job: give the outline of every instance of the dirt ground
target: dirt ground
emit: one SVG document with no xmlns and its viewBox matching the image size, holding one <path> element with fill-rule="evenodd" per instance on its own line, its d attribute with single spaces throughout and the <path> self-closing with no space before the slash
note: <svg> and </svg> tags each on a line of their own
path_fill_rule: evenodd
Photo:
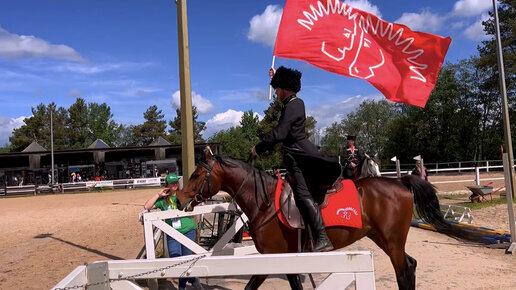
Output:
<svg viewBox="0 0 516 290">
<path fill-rule="evenodd" d="M 66 194 L 35 196 L 11 198 L 0 198 L 0 227 L 2 231 L 0 238 L 0 289 L 49 289 L 62 279 L 76 267 L 85 263 L 111 259 L 134 259 L 143 245 L 142 227 L 137 218 L 146 199 L 154 193 L 156 189 L 125 191 L 108 191 L 96 193 Z M 411 227 L 407 244 L 407 252 L 418 261 L 417 276 L 417 289 L 513 289 L 516 284 L 516 255 L 505 255 L 503 250 L 467 245 L 437 233 Z M 344 250 L 369 250 L 373 252 L 374 258 L 376 285 L 377 289 L 397 289 L 394 272 L 387 256 L 368 239 L 363 239 Z M 473 212 L 477 224 L 498 229 L 508 230 L 507 209 L 505 205 L 478 210 Z M 201 279 L 206 289 L 243 289 L 247 280 L 235 277 L 230 279 Z M 261 289 L 289 289 L 287 280 L 281 277 L 274 277 L 267 280 Z M 307 289 L 311 288 L 306 278 L 304 284 Z M 318 281 L 324 277 L 316 277 Z"/>
</svg>

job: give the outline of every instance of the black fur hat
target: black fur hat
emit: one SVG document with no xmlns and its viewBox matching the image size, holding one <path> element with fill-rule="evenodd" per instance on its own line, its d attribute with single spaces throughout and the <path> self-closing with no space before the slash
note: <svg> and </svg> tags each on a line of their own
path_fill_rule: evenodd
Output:
<svg viewBox="0 0 516 290">
<path fill-rule="evenodd" d="M 274 89 L 279 88 L 286 90 L 292 91 L 296 93 L 300 91 L 301 87 L 301 79 L 302 73 L 296 70 L 290 69 L 283 66 L 280 66 L 276 71 L 272 79 L 271 80 L 270 84 Z"/>
</svg>

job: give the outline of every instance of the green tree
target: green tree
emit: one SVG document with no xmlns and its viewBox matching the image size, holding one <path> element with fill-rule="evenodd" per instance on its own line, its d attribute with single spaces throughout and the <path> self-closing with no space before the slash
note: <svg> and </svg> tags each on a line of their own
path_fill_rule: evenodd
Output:
<svg viewBox="0 0 516 290">
<path fill-rule="evenodd" d="M 457 65 L 447 64 L 442 67 L 435 87 L 430 96 L 425 108 L 421 108 L 405 105 L 398 105 L 397 116 L 388 127 L 388 141 L 385 152 L 388 158 L 394 156 L 412 163 L 412 157 L 421 154 L 426 162 L 473 160 L 478 157 L 476 146 L 479 129 L 478 93 L 475 89 L 471 89 L 474 80 L 470 77 L 472 72 L 461 68 Z"/>
<path fill-rule="evenodd" d="M 170 128 L 168 132 L 169 133 L 167 137 L 172 144 L 181 144 L 181 112 L 180 108 L 176 108 L 176 116 L 173 120 L 169 121 L 169 126 Z M 201 121 L 197 121 L 198 117 L 197 109 L 194 105 L 192 108 L 193 119 L 193 123 L 194 143 L 204 143 L 205 141 L 202 136 L 202 132 L 206 129 L 206 123 Z"/>
<path fill-rule="evenodd" d="M 487 104 L 493 101 L 490 105 L 484 108 L 486 111 L 491 109 L 491 113 L 488 122 L 482 125 L 486 129 L 482 131 L 482 145 L 481 156 L 484 158 L 500 158 L 500 145 L 504 143 L 503 138 L 503 128 L 501 106 L 501 96 L 499 82 L 500 77 L 498 68 L 497 55 L 497 48 L 495 37 L 495 26 L 493 12 L 489 12 L 490 18 L 483 22 L 485 33 L 492 36 L 489 40 L 485 40 L 478 48 L 480 56 L 478 62 L 478 67 L 487 75 L 482 80 L 481 88 L 484 93 L 484 98 L 487 99 Z M 502 45 L 507 92 L 511 131 L 516 130 L 516 20 L 516 1 L 512 0 L 501 0 L 499 5 L 498 12 L 500 27 L 500 33 Z M 514 144 L 516 140 L 516 135 L 512 134 Z"/>
<path fill-rule="evenodd" d="M 135 146 L 137 145 L 134 136 L 133 131 L 134 133 L 133 126 L 123 125 L 125 124 L 120 124 L 116 129 L 116 133 L 117 133 L 116 137 L 112 143 L 112 145 L 116 147 Z"/>
<path fill-rule="evenodd" d="M 378 154 L 379 156 L 383 156 L 385 146 L 389 139 L 387 129 L 396 114 L 395 106 L 391 103 L 384 100 L 382 101 L 365 101 L 353 112 L 349 113 L 345 119 L 341 123 L 340 132 L 337 130 L 335 131 L 339 133 L 345 133 L 357 136 L 357 146 L 363 153 Z M 345 145 L 345 141 L 341 137 L 341 142 Z M 334 137 L 332 141 L 336 141 Z"/>
<path fill-rule="evenodd" d="M 259 124 L 258 116 L 251 110 L 244 112 L 238 125 L 225 130 L 220 131 L 214 134 L 209 140 L 210 143 L 220 143 L 221 149 L 224 153 L 226 155 L 233 158 L 243 160 L 247 160 L 251 151 L 251 148 L 259 142 L 258 134 Z"/>
<path fill-rule="evenodd" d="M 138 146 L 142 146 L 150 144 L 153 140 L 160 136 L 165 136 L 166 122 L 164 119 L 164 115 L 160 109 L 159 111 L 156 105 L 152 105 L 145 111 L 144 116 L 145 122 L 140 125 L 133 126 L 132 129 L 133 136 L 135 141 L 134 144 Z"/>
<path fill-rule="evenodd" d="M 70 143 L 71 148 L 84 148 L 88 146 L 92 142 L 89 130 L 88 121 L 88 108 L 83 98 L 77 98 L 75 103 L 70 106 L 68 110 L 69 115 L 68 124 Z"/>
<path fill-rule="evenodd" d="M 69 139 L 67 126 L 68 122 L 68 111 L 62 107 L 56 108 L 56 103 L 51 103 L 46 106 L 42 103 L 37 106 L 31 108 L 32 116 L 24 120 L 24 125 L 14 130 L 12 136 L 9 138 L 11 151 L 21 151 L 24 149 L 34 141 L 36 141 L 45 148 L 50 149 L 50 109 L 53 113 L 54 145 L 54 150 L 65 149 L 69 147 Z"/>
<path fill-rule="evenodd" d="M 324 154 L 335 156 L 342 155 L 344 148 L 346 144 L 343 137 L 345 132 L 343 127 L 340 123 L 334 122 L 332 125 L 326 128 L 325 133 L 321 141 L 321 149 Z"/>
<path fill-rule="evenodd" d="M 264 118 L 260 121 L 259 125 L 258 134 L 260 139 L 267 135 L 272 134 L 273 129 L 278 125 L 282 110 L 284 106 L 282 102 L 276 99 L 275 99 L 264 112 Z M 274 148 L 274 149 L 262 155 L 257 161 L 257 165 L 265 169 L 277 168 L 281 167 L 283 161 L 281 151 L 282 143 L 278 143 Z"/>
<path fill-rule="evenodd" d="M 316 131 L 315 128 L 317 124 L 317 123 L 316 119 L 312 116 L 307 116 L 305 123 L 305 130 L 306 138 L 311 140 L 311 138 L 315 135 Z"/>
<path fill-rule="evenodd" d="M 230 128 L 226 130 L 219 131 L 209 138 L 209 143 L 220 143 L 221 149 L 222 152 L 229 157 L 241 160 L 247 160 L 250 152 L 250 148 L 249 141 L 245 139 L 245 134 L 240 126 L 236 126 Z"/>
<path fill-rule="evenodd" d="M 110 107 L 105 103 L 100 104 L 96 103 L 88 103 L 88 125 L 90 133 L 90 144 L 97 139 L 101 139 L 107 144 L 111 146 L 116 144 L 121 132 L 124 128 L 119 125 L 112 119 L 113 115 L 110 110 Z"/>
</svg>

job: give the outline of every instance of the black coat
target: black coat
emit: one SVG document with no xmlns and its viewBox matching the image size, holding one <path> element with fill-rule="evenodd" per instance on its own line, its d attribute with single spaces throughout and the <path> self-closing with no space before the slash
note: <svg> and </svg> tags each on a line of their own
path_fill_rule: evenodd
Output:
<svg viewBox="0 0 516 290">
<path fill-rule="evenodd" d="M 350 163 L 353 162 L 357 167 L 361 160 L 362 159 L 360 155 L 359 150 L 355 145 L 353 152 L 349 146 L 350 145 L 346 145 L 344 152 L 344 155 L 343 166 L 348 167 L 350 167 Z"/>
<path fill-rule="evenodd" d="M 312 189 L 320 185 L 327 186 L 331 186 L 340 175 L 340 166 L 336 157 L 328 156 L 321 154 L 316 147 L 316 146 L 306 139 L 305 128 L 305 123 L 306 119 L 304 102 L 294 94 L 283 101 L 284 105 L 278 124 L 274 129 L 271 135 L 266 137 L 259 143 L 255 147 L 256 153 L 261 154 L 273 148 L 276 143 L 283 142 L 283 152 L 284 156 L 288 154 L 294 158 L 297 164 L 303 173 L 308 186 Z"/>
</svg>

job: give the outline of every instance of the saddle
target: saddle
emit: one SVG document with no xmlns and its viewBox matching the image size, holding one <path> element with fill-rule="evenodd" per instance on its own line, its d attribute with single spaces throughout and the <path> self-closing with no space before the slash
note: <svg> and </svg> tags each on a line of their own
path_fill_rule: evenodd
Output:
<svg viewBox="0 0 516 290">
<path fill-rule="evenodd" d="M 290 183 L 283 179 L 279 178 L 276 188 L 276 196 L 275 200 L 276 205 L 276 209 L 279 209 L 279 213 L 278 215 L 283 224 L 292 229 L 304 229 L 305 227 L 302 216 L 295 202 L 293 191 L 290 185 Z M 343 187 L 343 184 L 340 179 L 335 182 L 333 186 L 327 190 L 322 201 L 319 205 L 321 211 L 328 206 L 329 200 L 331 196 L 338 193 L 342 191 Z"/>
</svg>

